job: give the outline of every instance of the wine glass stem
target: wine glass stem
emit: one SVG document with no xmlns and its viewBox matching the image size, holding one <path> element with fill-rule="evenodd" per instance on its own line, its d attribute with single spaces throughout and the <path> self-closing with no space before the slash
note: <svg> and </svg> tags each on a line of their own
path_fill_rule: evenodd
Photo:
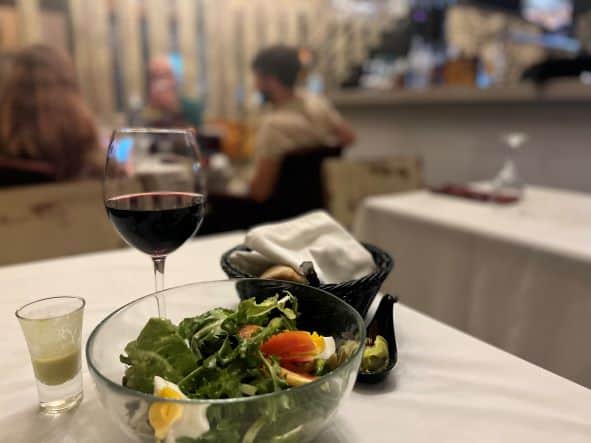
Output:
<svg viewBox="0 0 591 443">
<path fill-rule="evenodd" d="M 164 281 L 165 263 L 166 257 L 153 257 L 154 270 L 155 284 L 156 298 L 157 296 L 159 314 L 162 319 L 166 316 L 166 307 L 164 297 L 160 292 L 164 290 Z"/>
</svg>

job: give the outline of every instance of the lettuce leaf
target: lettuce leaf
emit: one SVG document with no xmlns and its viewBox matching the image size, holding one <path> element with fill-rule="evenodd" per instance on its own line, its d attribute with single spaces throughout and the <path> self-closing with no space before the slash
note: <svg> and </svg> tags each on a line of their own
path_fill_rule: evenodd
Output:
<svg viewBox="0 0 591 443">
<path fill-rule="evenodd" d="M 168 320 L 152 317 L 141 331 L 137 339 L 129 343 L 125 349 L 125 354 L 120 356 L 120 360 L 128 366 L 124 378 L 123 384 L 132 389 L 147 393 L 152 393 L 154 388 L 153 383 L 154 376 L 158 375 L 172 382 L 177 382 L 197 367 L 198 358 L 189 348 L 184 340 L 177 332 L 177 328 Z"/>
</svg>

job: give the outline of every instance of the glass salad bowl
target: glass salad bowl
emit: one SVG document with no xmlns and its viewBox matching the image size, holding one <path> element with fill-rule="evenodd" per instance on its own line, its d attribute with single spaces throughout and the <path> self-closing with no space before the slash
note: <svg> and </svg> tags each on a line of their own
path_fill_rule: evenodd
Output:
<svg viewBox="0 0 591 443">
<path fill-rule="evenodd" d="M 244 279 L 192 284 L 171 289 L 158 293 L 159 298 L 164 297 L 168 317 L 175 325 L 187 317 L 192 317 L 218 307 L 234 309 L 241 299 L 254 297 L 259 302 L 287 290 L 298 299 L 297 328 L 335 338 L 337 350 L 345 342 L 353 349 L 335 370 L 309 383 L 281 391 L 247 397 L 210 400 L 187 399 L 184 395 L 175 395 L 174 384 L 162 398 L 137 391 L 121 385 L 126 367 L 119 359 L 129 341 L 136 339 L 150 318 L 158 317 L 158 298 L 153 294 L 140 298 L 118 309 L 103 320 L 93 331 L 87 343 L 86 353 L 90 372 L 95 382 L 100 400 L 107 413 L 129 437 L 137 441 L 162 441 L 167 443 L 232 442 L 308 442 L 313 440 L 326 426 L 353 387 L 360 365 L 365 334 L 365 326 L 359 314 L 345 302 L 319 289 L 294 283 L 254 279 Z M 155 381 L 155 385 L 167 385 L 165 380 Z"/>
</svg>

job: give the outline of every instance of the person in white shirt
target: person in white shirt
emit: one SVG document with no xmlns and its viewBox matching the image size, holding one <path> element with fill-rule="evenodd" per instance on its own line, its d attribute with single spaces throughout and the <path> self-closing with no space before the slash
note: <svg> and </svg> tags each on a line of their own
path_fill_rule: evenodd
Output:
<svg viewBox="0 0 591 443">
<path fill-rule="evenodd" d="M 255 137 L 255 170 L 250 185 L 250 194 L 256 201 L 264 201 L 268 199 L 278 178 L 282 159 L 285 154 L 297 148 L 325 146 L 336 146 L 345 147 L 355 142 L 355 134 L 340 114 L 325 97 L 315 95 L 296 89 L 296 86 L 302 66 L 296 48 L 280 45 L 262 50 L 255 58 L 252 65 L 257 87 L 267 103 L 267 108 L 263 114 Z"/>
</svg>

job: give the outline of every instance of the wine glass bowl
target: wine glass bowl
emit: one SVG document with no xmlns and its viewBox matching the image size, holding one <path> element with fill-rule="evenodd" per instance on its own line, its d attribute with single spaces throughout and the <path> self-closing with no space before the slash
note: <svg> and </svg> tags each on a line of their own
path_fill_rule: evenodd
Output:
<svg viewBox="0 0 591 443">
<path fill-rule="evenodd" d="M 104 184 L 104 202 L 108 216 L 119 234 L 129 245 L 150 256 L 154 263 L 156 291 L 164 289 L 164 265 L 166 256 L 177 249 L 197 232 L 203 219 L 205 200 L 205 182 L 200 153 L 193 130 L 176 129 L 125 128 L 114 131 L 108 150 Z"/>
<path fill-rule="evenodd" d="M 153 257 L 164 257 L 177 249 L 197 231 L 203 218 L 204 197 L 198 194 L 177 192 L 163 193 L 152 192 L 125 195 L 107 200 L 106 207 L 110 219 L 122 237 L 133 247 Z"/>
</svg>

